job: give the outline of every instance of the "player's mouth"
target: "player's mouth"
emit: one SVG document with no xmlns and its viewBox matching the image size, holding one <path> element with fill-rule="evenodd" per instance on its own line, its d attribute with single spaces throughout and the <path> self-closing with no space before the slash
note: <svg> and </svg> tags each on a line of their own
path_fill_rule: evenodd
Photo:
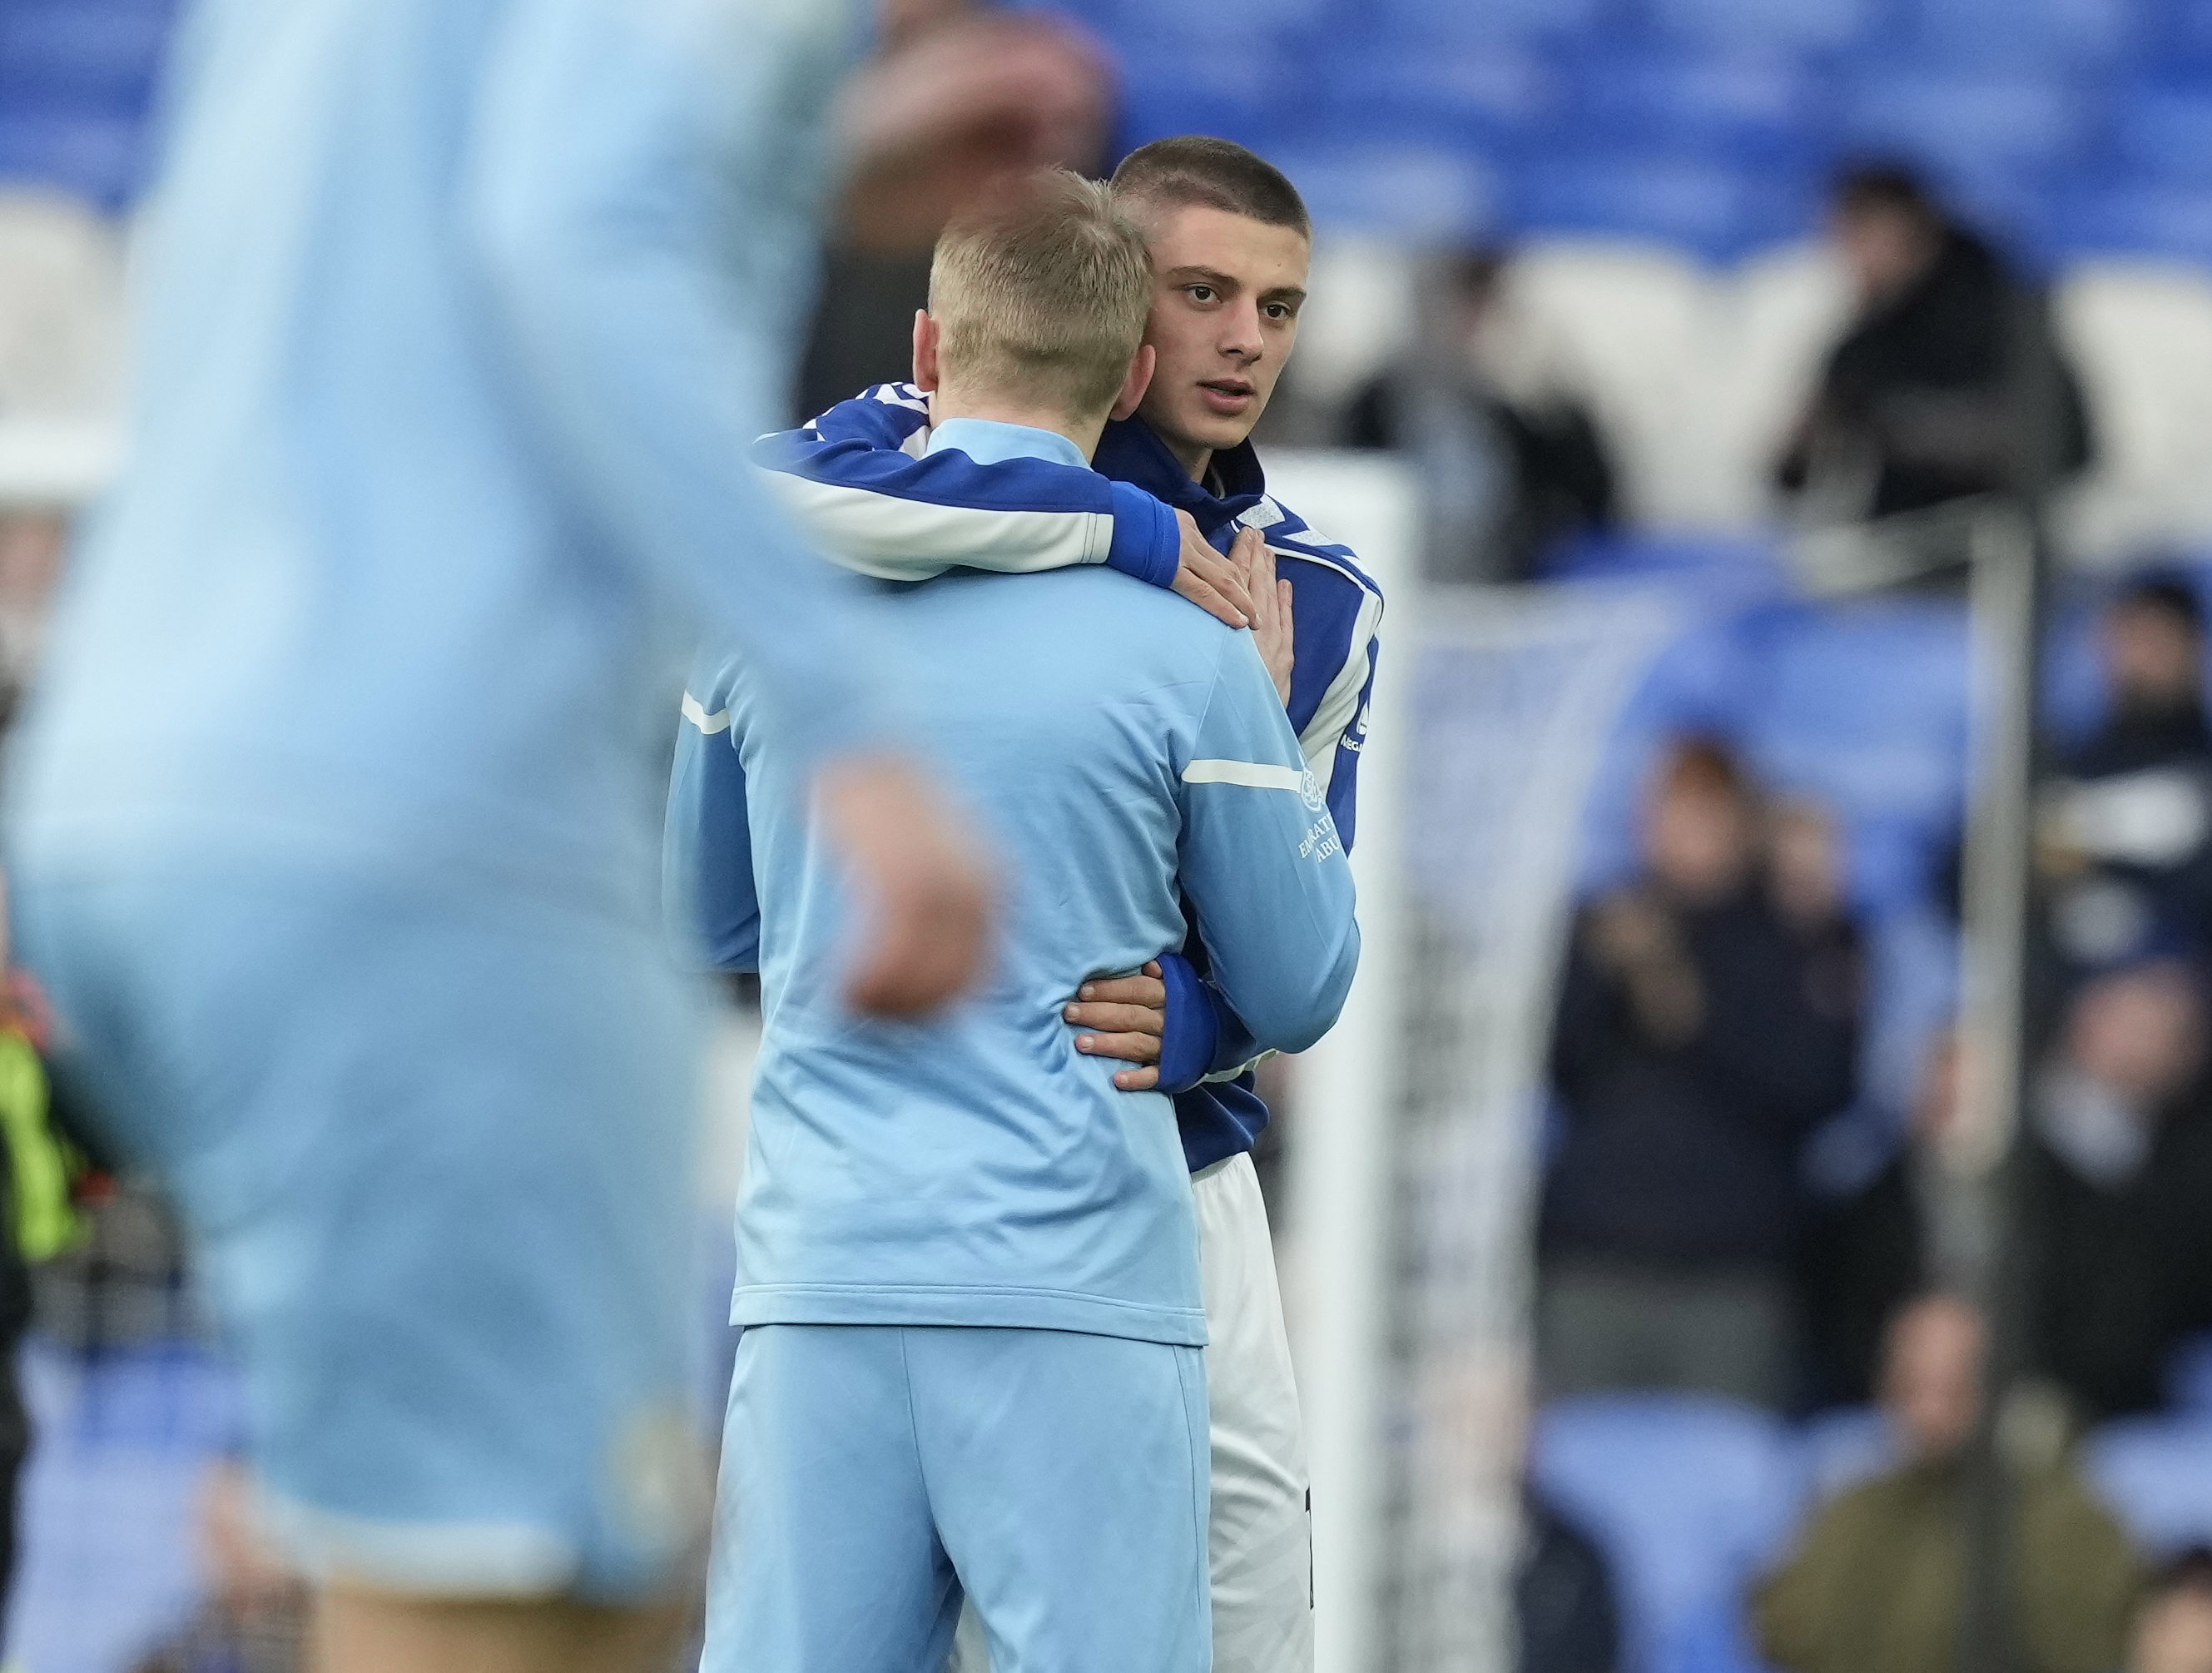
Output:
<svg viewBox="0 0 2212 1673">
<path fill-rule="evenodd" d="M 1198 385 L 1204 403 L 1212 411 L 1226 417 L 1243 417 L 1256 398 L 1256 388 L 1250 381 L 1239 379 L 1218 379 L 1200 381 Z"/>
</svg>

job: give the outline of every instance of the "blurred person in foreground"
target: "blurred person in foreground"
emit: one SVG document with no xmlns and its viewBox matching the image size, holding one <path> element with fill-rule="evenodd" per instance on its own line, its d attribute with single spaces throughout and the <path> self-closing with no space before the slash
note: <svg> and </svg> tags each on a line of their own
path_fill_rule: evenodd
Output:
<svg viewBox="0 0 2212 1673">
<path fill-rule="evenodd" d="M 1892 1323 L 1886 1339 L 1880 1398 L 1905 1461 L 1893 1470 L 1844 1492 L 1817 1511 L 1789 1560 L 1756 1590 L 1753 1620 L 1759 1653 L 1786 1673 L 1943 1673 L 1956 1664 L 1966 1557 L 1966 1451 L 1979 1421 L 1986 1331 L 1978 1311 L 1964 1301 L 1938 1294 L 1911 1302 Z M 2015 1468 L 2017 1501 L 2013 1596 L 2019 1611 L 2014 1630 L 2024 1673 L 2107 1673 L 2119 1663 L 2142 1576 L 2119 1525 L 2094 1499 L 2069 1461 Z"/>
<path fill-rule="evenodd" d="M 1845 904 L 1833 825 L 1816 808 L 1796 806 L 1771 821 L 1733 753 L 1709 739 L 1677 745 L 1655 772 L 1642 809 L 1642 876 L 1586 908 L 1577 925 L 1557 1016 L 1551 1067 L 1565 1128 L 1544 1193 L 1540 1227 L 1539 1376 L 1547 1396 L 1611 1389 L 1695 1389 L 1780 1408 L 1795 1398 L 1799 1327 L 1793 1268 L 1804 1211 L 1798 1156 L 1807 1136 L 1854 1096 L 1862 983 L 1857 931 Z"/>
<path fill-rule="evenodd" d="M 872 575 L 915 580 L 957 564 L 1023 573 L 1102 563 L 1175 590 L 1236 625 L 1249 622 L 1302 748 L 1302 793 L 1319 801 L 1349 851 L 1384 601 L 1352 551 L 1315 530 L 1271 492 L 1252 435 L 1295 349 L 1309 275 L 1311 224 L 1294 184 L 1254 152 L 1219 137 L 1184 134 L 1149 143 L 1124 158 L 1110 181 L 1115 205 L 1144 231 L 1155 280 L 1144 337 L 1156 368 L 1135 411 L 1107 421 L 1089 469 L 1060 461 L 933 443 L 936 393 L 923 380 L 876 387 L 755 448 L 832 554 Z M 1215 1652 L 1220 1666 L 1295 1670 L 1313 1658 L 1310 1516 L 1301 1413 L 1255 1151 L 1272 1120 L 1252 1067 L 1258 1045 L 1206 977 L 1202 922 L 1182 946 L 1134 976 L 1086 983 L 1065 1013 L 1079 1052 L 1127 1061 L 1115 1082 L 1126 1091 L 1170 1092 L 1198 1213 L 1212 1463 L 1210 1528 Z M 981 1635 L 972 1613 L 962 1620 L 955 1667 L 981 1672 Z"/>
<path fill-rule="evenodd" d="M 2047 792 L 2040 846 L 2042 864 L 2053 879 L 2050 931 L 2058 952 L 2076 970 L 2134 956 L 2161 935 L 2212 941 L 2212 722 L 2208 722 L 2204 690 L 2206 646 L 2202 602 L 2191 581 L 2183 574 L 2154 571 L 2131 579 L 2103 606 L 2097 625 L 2097 651 L 2106 688 L 2107 710 L 2096 729 L 2065 757 L 2063 772 Z"/>
<path fill-rule="evenodd" d="M 1608 529 L 1617 516 L 1614 475 L 1593 411 L 1589 381 L 1569 350 L 1513 294 L 1510 256 L 1498 250 L 1474 250 L 1452 257 L 1430 281 L 1430 325 L 1415 352 L 1362 389 L 1346 415 L 1341 440 L 1349 447 L 1399 449 L 1414 459 L 1426 502 L 1425 572 L 1431 581 L 1522 581 L 1534 575 L 1549 550 L 1573 532 Z"/>
<path fill-rule="evenodd" d="M 2199 1544 L 2185 1549 L 2163 1564 L 2151 1582 L 2136 1618 L 2122 1673 L 2212 1673 L 2212 1549 Z"/>
<path fill-rule="evenodd" d="M 1186 944 L 1188 901 L 1220 991 L 1262 1049 L 1304 1050 L 1334 1024 L 1358 963 L 1351 871 L 1255 639 L 1127 576 L 1079 565 L 1044 575 L 988 575 L 959 566 L 901 590 L 885 605 L 911 654 L 913 708 L 989 843 L 1012 862 L 1000 956 L 977 994 L 927 1026 L 857 1019 L 828 975 L 844 908 L 798 792 L 805 764 L 763 705 L 758 674 L 709 650 L 691 690 L 671 800 L 672 869 L 708 953 L 721 968 L 760 970 L 765 1027 L 737 1227 L 739 1262 L 731 1317 L 745 1327 L 731 1383 L 703 1666 L 712 1673 L 919 1673 L 943 1664 L 963 1601 L 972 1603 L 1000 1669 L 1199 1670 L 1213 1665 L 1207 1562 L 1208 1424 L 1196 1205 L 1168 1098 L 1127 1092 L 1054 1019 L 1071 994 Z M 1115 416 L 1136 410 L 1156 364 L 1143 336 L 1155 289 L 1151 257 L 1119 192 L 1060 171 L 947 229 L 914 347 L 917 382 L 932 392 L 928 456 L 1032 459 L 1079 469 Z"/>
<path fill-rule="evenodd" d="M 704 1479 L 684 1410 L 685 1165 L 693 1122 L 696 1001 L 665 952 L 655 889 L 667 714 L 686 652 L 704 636 L 744 650 L 864 903 L 842 977 L 860 1012 L 915 1016 L 960 991 L 983 956 L 990 887 L 936 794 L 903 759 L 865 613 L 737 462 L 775 412 L 805 307 L 829 159 L 848 161 L 847 212 L 887 238 L 926 233 L 986 170 L 1048 155 L 1098 121 L 1099 71 L 1072 39 L 1035 19 L 949 22 L 895 43 L 847 86 L 842 132 L 827 115 L 868 26 L 860 7 L 576 0 L 312 0 L 277 9 L 216 0 L 186 20 L 179 119 L 145 231 L 130 469 L 77 555 L 10 782 L 10 838 L 25 950 L 76 1037 L 117 1147 L 157 1171 L 184 1206 L 246 1369 L 256 1475 L 285 1544 L 321 1583 L 317 1656 L 329 1673 L 638 1668 L 681 1620 L 680 1582 L 702 1531 Z"/>
<path fill-rule="evenodd" d="M 2008 406 L 2009 339 L 2019 296 L 2018 283 L 1988 242 L 1954 222 L 1911 168 L 1880 164 L 1851 167 L 1837 180 L 1831 204 L 1830 237 L 1850 278 L 1856 307 L 1849 329 L 1827 357 L 1814 395 L 1784 448 L 1775 475 L 1808 521 L 1841 523 L 1916 511 L 1995 490 L 2008 480 L 2014 424 Z M 2090 427 L 2077 380 L 2061 362 L 2058 465 L 2063 474 L 2079 471 L 2091 458 Z"/>
</svg>

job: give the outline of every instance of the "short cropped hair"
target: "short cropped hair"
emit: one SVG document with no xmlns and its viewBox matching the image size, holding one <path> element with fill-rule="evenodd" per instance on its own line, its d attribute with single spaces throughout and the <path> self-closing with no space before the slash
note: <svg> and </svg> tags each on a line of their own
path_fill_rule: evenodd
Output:
<svg viewBox="0 0 2212 1673">
<path fill-rule="evenodd" d="M 1202 205 L 1256 220 L 1265 224 L 1293 228 L 1310 240 L 1311 221 L 1299 192 L 1282 172 L 1241 144 L 1211 136 L 1187 135 L 1156 140 L 1130 153 L 1116 168 L 1110 183 L 1116 200 L 1129 207 Z"/>
<path fill-rule="evenodd" d="M 939 326 L 940 356 L 959 379 L 1023 394 L 1079 419 L 1110 409 L 1140 345 L 1154 286 L 1143 234 L 1117 209 L 1106 186 L 1066 170 L 1044 170 L 947 228 L 936 246 L 930 277 L 929 310 Z"/>
</svg>

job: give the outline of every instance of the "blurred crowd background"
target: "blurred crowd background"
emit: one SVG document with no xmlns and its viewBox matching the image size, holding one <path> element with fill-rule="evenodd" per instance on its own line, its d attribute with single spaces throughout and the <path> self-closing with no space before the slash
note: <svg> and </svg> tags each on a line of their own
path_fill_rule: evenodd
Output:
<svg viewBox="0 0 2212 1673">
<path fill-rule="evenodd" d="M 1975 511 L 2009 487 L 2023 425 L 2043 438 L 2060 586 L 2042 684 L 2053 770 L 2038 804 L 2032 1093 L 2022 1114 L 2028 1391 L 2010 1434 L 2019 1664 L 2042 1673 L 2212 1673 L 2212 2 L 2135 0 L 1070 0 L 1122 66 L 1121 148 L 1172 132 L 1222 133 L 1280 163 L 1306 193 L 1320 232 L 1299 354 L 1257 439 L 1268 447 L 1390 451 L 1421 495 L 1423 582 L 1439 592 L 1661 595 L 1665 640 L 1608 728 L 1577 830 L 1577 894 L 1547 1049 L 1529 1306 L 1534 1401 L 1516 1579 L 1518 1664 L 1531 1673 L 1911 1673 L 1954 1665 L 1966 1545 L 1962 1453 L 1978 1421 L 1990 1323 L 1964 1295 L 1993 1235 L 1938 1160 L 1975 1066 L 1958 1032 L 1961 871 L 1972 721 L 1963 565 Z M 289 1669 L 298 1660 L 297 1591 L 255 1540 L 229 1464 L 241 1418 L 167 1214 L 135 1181 L 97 1176 L 73 1243 L 31 1268 L 21 1353 L 33 1429 L 9 1651 L 36 1673 Z M 155 155 L 170 0 L 0 0 L 0 711 L 28 678 L 71 517 L 116 459 L 130 214 Z M 835 250 L 793 415 L 898 375 L 927 265 Z M 702 1392 L 714 1384 L 713 1259 L 702 1257 Z M 742 1080 L 743 1001 L 732 1000 L 723 1085 Z M 1386 642 L 1410 655 L 1419 614 L 1400 602 Z"/>
</svg>

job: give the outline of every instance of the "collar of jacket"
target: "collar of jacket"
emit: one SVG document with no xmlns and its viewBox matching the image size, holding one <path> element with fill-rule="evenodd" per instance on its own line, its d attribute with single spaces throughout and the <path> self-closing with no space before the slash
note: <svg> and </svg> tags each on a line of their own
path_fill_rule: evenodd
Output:
<svg viewBox="0 0 2212 1673">
<path fill-rule="evenodd" d="M 1224 491 L 1218 495 L 1191 478 L 1159 438 L 1139 418 L 1109 422 L 1093 458 L 1092 467 L 1105 476 L 1139 487 L 1173 508 L 1188 511 L 1211 544 L 1225 544 L 1214 537 L 1265 497 L 1264 476 L 1249 441 L 1213 453 L 1206 479 Z"/>
</svg>

